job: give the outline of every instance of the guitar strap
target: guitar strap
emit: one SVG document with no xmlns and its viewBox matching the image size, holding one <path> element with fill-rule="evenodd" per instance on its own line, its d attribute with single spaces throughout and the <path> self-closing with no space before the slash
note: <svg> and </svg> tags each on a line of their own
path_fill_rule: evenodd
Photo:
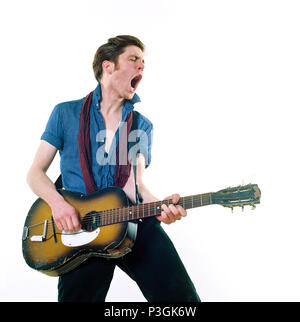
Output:
<svg viewBox="0 0 300 322">
<path fill-rule="evenodd" d="M 138 190 L 136 178 L 136 154 L 133 155 L 134 159 L 132 163 L 133 170 L 134 174 L 135 190 L 136 194 L 136 204 L 141 204 L 143 201 L 141 196 Z M 137 130 L 138 128 L 138 121 L 137 123 L 139 113 L 137 111 L 133 111 L 133 118 L 132 122 L 131 131 Z M 128 146 L 129 151 L 133 144 L 130 142 L 129 141 Z"/>
<path fill-rule="evenodd" d="M 54 184 L 57 190 L 61 189 L 63 188 L 62 181 L 62 175 L 60 174 L 58 178 L 56 180 Z"/>
</svg>

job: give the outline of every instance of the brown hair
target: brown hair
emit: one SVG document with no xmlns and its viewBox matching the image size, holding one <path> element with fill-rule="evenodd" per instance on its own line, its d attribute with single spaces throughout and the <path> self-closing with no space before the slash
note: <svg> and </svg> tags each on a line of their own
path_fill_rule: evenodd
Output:
<svg viewBox="0 0 300 322">
<path fill-rule="evenodd" d="M 108 42 L 99 47 L 94 57 L 93 66 L 94 74 L 97 81 L 100 81 L 102 76 L 102 65 L 103 61 L 107 60 L 112 62 L 116 64 L 117 62 L 118 56 L 124 52 L 126 46 L 133 45 L 139 47 L 144 53 L 145 46 L 139 39 L 133 36 L 127 35 L 120 35 L 113 38 L 108 39 Z"/>
</svg>

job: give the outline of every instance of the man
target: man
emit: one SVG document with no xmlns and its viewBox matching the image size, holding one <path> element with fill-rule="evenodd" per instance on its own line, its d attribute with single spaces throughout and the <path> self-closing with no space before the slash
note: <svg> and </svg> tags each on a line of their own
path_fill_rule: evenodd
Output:
<svg viewBox="0 0 300 322">
<path fill-rule="evenodd" d="M 143 202 L 152 202 L 157 200 L 143 182 L 143 172 L 151 161 L 152 124 L 147 118 L 138 113 L 136 122 L 137 128 L 142 134 L 136 156 L 136 185 L 132 166 L 128 163 L 127 171 L 115 171 L 121 168 L 115 158 L 124 147 L 119 137 L 124 125 L 129 122 L 135 103 L 140 100 L 135 92 L 143 76 L 144 66 L 144 45 L 140 40 L 132 36 L 118 36 L 110 39 L 96 51 L 93 65 L 94 73 L 98 83 L 97 88 L 84 99 L 58 104 L 53 111 L 41 138 L 41 142 L 27 177 L 28 184 L 35 193 L 49 204 L 58 229 L 73 232 L 80 229 L 81 225 L 77 210 L 65 201 L 57 191 L 55 186 L 46 173 L 58 150 L 61 157 L 62 182 L 65 189 L 86 194 L 113 185 L 119 185 L 134 203 L 136 199 L 136 186 Z M 116 264 L 131 277 L 138 285 L 148 301 L 200 301 L 196 291 L 172 243 L 160 225 L 161 222 L 169 224 L 186 216 L 186 211 L 180 206 L 176 205 L 179 199 L 179 194 L 173 194 L 170 198 L 174 204 L 162 206 L 161 215 L 139 221 L 136 242 L 131 252 L 118 259 L 92 258 L 70 272 L 60 276 L 58 287 L 58 301 L 104 301 L 112 278 Z M 126 145 L 125 150 L 130 155 Z"/>
</svg>

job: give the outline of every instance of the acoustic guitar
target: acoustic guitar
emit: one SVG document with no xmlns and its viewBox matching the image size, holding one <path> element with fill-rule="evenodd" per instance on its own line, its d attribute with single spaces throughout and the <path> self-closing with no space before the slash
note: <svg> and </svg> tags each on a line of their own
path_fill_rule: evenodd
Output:
<svg viewBox="0 0 300 322">
<path fill-rule="evenodd" d="M 123 190 L 117 187 L 110 187 L 87 196 L 62 189 L 58 190 L 65 200 L 78 210 L 81 222 L 81 229 L 72 233 L 58 230 L 53 219 L 51 208 L 41 198 L 37 199 L 30 209 L 25 221 L 22 238 L 22 247 L 24 259 L 29 266 L 34 269 L 51 276 L 59 276 L 68 272 L 92 256 L 115 258 L 123 256 L 130 252 L 134 244 L 137 231 L 137 223 L 139 219 L 160 215 L 162 204 L 170 205 L 172 200 L 165 200 L 135 205 L 130 202 Z M 252 205 L 253 207 L 260 202 L 261 191 L 255 183 L 243 186 L 233 187 L 215 192 L 182 197 L 177 204 L 187 209 L 216 204 L 232 208 L 238 206 Z"/>
</svg>

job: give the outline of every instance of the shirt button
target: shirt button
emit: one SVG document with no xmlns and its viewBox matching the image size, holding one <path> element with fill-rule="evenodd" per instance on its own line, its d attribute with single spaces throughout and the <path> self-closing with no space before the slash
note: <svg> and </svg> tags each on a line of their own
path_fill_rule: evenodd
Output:
<svg viewBox="0 0 300 322">
<path fill-rule="evenodd" d="M 104 154 L 105 159 L 106 158 L 108 157 L 108 153 L 106 151 Z"/>
</svg>

